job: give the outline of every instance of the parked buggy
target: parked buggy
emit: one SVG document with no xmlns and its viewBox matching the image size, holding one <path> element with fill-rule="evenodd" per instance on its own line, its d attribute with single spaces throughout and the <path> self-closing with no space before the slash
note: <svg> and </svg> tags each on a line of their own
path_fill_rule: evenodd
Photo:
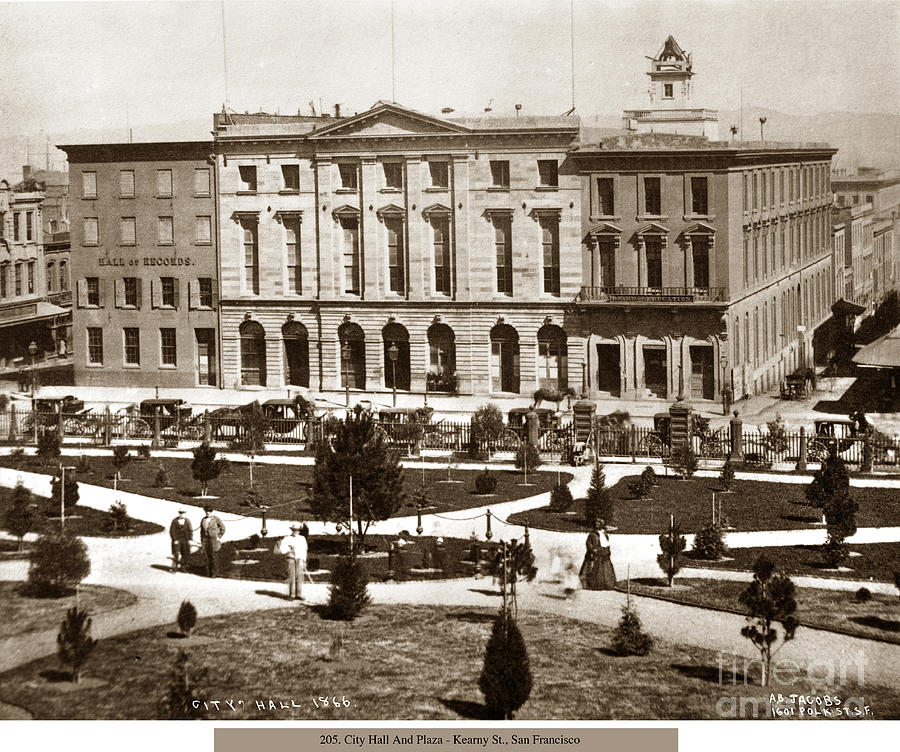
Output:
<svg viewBox="0 0 900 752">
<path fill-rule="evenodd" d="M 691 419 L 692 423 L 692 443 L 699 456 L 710 459 L 716 459 L 726 457 L 730 449 L 730 440 L 726 429 L 713 430 L 710 425 L 710 419 L 700 415 L 693 415 Z M 671 451 L 671 416 L 669 412 L 655 414 L 653 418 L 654 424 L 653 429 L 641 442 L 641 453 L 656 457 L 664 457 L 669 455 Z"/>
<path fill-rule="evenodd" d="M 861 430 L 860 421 L 854 417 L 849 418 L 838 418 L 818 419 L 814 421 L 814 434 L 808 442 L 808 456 L 811 461 L 823 462 L 834 448 L 839 455 L 850 449 L 858 438 L 863 438 L 867 432 L 868 424 Z"/>
<path fill-rule="evenodd" d="M 36 429 L 43 430 L 49 428 L 55 428 L 58 424 L 60 414 L 63 418 L 64 428 L 67 421 L 90 412 L 89 408 L 85 409 L 83 401 L 70 395 L 59 398 L 38 398 L 33 400 L 32 412 L 24 420 L 22 424 L 22 430 L 27 433 Z"/>
</svg>

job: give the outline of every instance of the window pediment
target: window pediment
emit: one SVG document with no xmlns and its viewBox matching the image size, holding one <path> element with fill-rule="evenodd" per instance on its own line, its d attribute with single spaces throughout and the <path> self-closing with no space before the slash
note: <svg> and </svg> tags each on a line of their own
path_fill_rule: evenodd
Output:
<svg viewBox="0 0 900 752">
<path fill-rule="evenodd" d="M 635 232 L 639 236 L 649 235 L 666 236 L 669 234 L 669 229 L 663 225 L 653 222 L 651 222 L 644 225 Z"/>
<path fill-rule="evenodd" d="M 405 219 L 406 215 L 406 209 L 395 204 L 389 204 L 376 210 L 376 214 L 381 221 L 387 218 Z"/>
<path fill-rule="evenodd" d="M 275 212 L 274 217 L 281 225 L 286 221 L 297 221 L 302 222 L 302 217 L 303 213 L 302 210 L 280 210 Z"/>
<path fill-rule="evenodd" d="M 231 220 L 237 224 L 240 224 L 245 221 L 254 221 L 258 223 L 260 212 L 258 211 L 234 211 L 231 215 Z"/>
<path fill-rule="evenodd" d="M 545 219 L 561 221 L 562 208 L 533 208 L 529 214 L 529 215 L 533 220 L 538 221 Z"/>
<path fill-rule="evenodd" d="M 451 208 L 440 203 L 436 203 L 430 205 L 422 210 L 422 214 L 425 219 L 428 220 L 434 215 L 452 215 L 452 210 Z"/>
<path fill-rule="evenodd" d="M 697 222 L 684 230 L 683 233 L 685 236 L 696 235 L 715 235 L 716 229 L 711 225 L 701 222 Z"/>
<path fill-rule="evenodd" d="M 512 220 L 515 210 L 511 208 L 501 208 L 488 208 L 484 210 L 483 215 L 488 221 L 492 221 L 495 218 L 503 218 Z"/>
<path fill-rule="evenodd" d="M 361 213 L 358 207 L 351 206 L 351 205 L 346 204 L 337 208 L 332 211 L 332 216 L 336 221 L 342 218 L 351 218 L 358 219 Z"/>
<path fill-rule="evenodd" d="M 621 235 L 622 229 L 615 225 L 610 223 L 601 223 L 591 228 L 587 233 L 589 237 L 593 237 L 601 235 Z"/>
</svg>

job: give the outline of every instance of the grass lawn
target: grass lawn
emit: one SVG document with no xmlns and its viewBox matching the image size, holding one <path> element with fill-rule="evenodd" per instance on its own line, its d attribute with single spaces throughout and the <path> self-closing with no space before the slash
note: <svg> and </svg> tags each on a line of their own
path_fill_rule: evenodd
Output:
<svg viewBox="0 0 900 752">
<path fill-rule="evenodd" d="M 802 626 L 832 630 L 866 638 L 877 638 L 900 644 L 900 601 L 896 596 L 875 594 L 867 601 L 858 601 L 855 592 L 836 591 L 813 588 L 797 588 L 798 616 Z M 631 580 L 632 593 L 651 596 L 745 614 L 746 610 L 739 604 L 738 597 L 749 583 L 724 580 L 692 578 L 689 573 L 676 577 L 673 589 L 667 587 L 664 578 Z M 619 588 L 625 590 L 625 583 L 619 583 Z"/>
<path fill-rule="evenodd" d="M 659 477 L 649 499 L 634 499 L 628 485 L 638 476 L 627 476 L 609 489 L 616 506 L 612 521 L 620 533 L 645 533 L 658 534 L 666 531 L 670 514 L 674 514 L 684 532 L 695 532 L 710 520 L 712 513 L 712 493 L 716 492 L 724 515 L 737 531 L 775 530 L 808 528 L 821 518 L 818 510 L 803 504 L 806 485 L 742 480 L 735 480 L 732 493 L 721 493 L 718 478 L 697 477 L 684 481 L 670 477 Z M 852 488 L 852 495 L 859 502 L 858 527 L 900 526 L 900 495 L 895 488 Z M 555 513 L 546 507 L 513 515 L 509 521 L 521 524 L 526 518 L 530 526 L 565 532 L 584 532 L 588 530 L 583 518 L 584 500 L 576 500 L 570 513 Z"/>
<path fill-rule="evenodd" d="M 373 606 L 353 623 L 327 622 L 305 608 L 234 614 L 201 620 L 195 632 L 204 638 L 189 651 L 192 669 L 206 668 L 206 678 L 196 682 L 195 697 L 220 700 L 220 709 L 209 708 L 210 719 L 313 719 L 319 722 L 361 719 L 455 720 L 486 717 L 478 682 L 494 610 L 435 606 L 431 607 L 392 606 Z M 769 693 L 755 682 L 721 685 L 714 651 L 659 642 L 647 657 L 618 657 L 610 653 L 610 632 L 591 623 L 522 611 L 518 622 L 528 648 L 534 682 L 530 697 L 517 714 L 516 719 L 715 719 L 717 701 L 724 696 L 767 698 Z M 189 641 L 168 639 L 166 626 L 101 641 L 85 668 L 85 674 L 109 683 L 105 686 L 62 692 L 41 677 L 60 670 L 56 657 L 43 658 L 0 675 L 0 700 L 23 706 L 42 719 L 150 719 L 166 717 L 161 710 L 177 648 Z M 900 717 L 900 688 L 846 686 L 814 689 L 803 672 L 800 681 L 774 691 L 864 697 L 875 718 Z M 347 700 L 350 707 L 315 707 L 313 699 L 325 694 Z M 286 709 L 269 710 L 269 700 L 290 706 Z"/>
<path fill-rule="evenodd" d="M 754 563 L 761 554 L 767 555 L 787 574 L 888 582 L 893 582 L 893 572 L 900 571 L 900 542 L 867 544 L 850 544 L 850 550 L 861 555 L 857 556 L 852 555 L 844 564 L 847 570 L 826 570 L 822 562 L 820 548 L 812 545 L 782 546 L 747 548 L 734 548 L 729 555 L 730 561 L 708 561 L 686 557 L 685 567 L 716 568 L 751 571 Z M 825 534 L 824 529 L 821 535 L 824 543 Z"/>
<path fill-rule="evenodd" d="M 505 502 L 547 492 L 556 484 L 556 472 L 529 473 L 527 486 L 523 485 L 523 474 L 512 471 L 490 470 L 497 479 L 495 494 L 485 496 L 474 493 L 474 478 L 481 471 L 453 469 L 449 480 L 446 467 L 431 469 L 407 469 L 404 473 L 408 505 L 401 507 L 396 516 L 415 514 L 414 499 L 423 486 L 430 505 L 426 512 L 443 512 Z M 148 460 L 133 461 L 126 466 L 119 486 L 122 490 L 153 497 L 198 504 L 204 501 L 197 497 L 201 486 L 192 477 L 191 458 L 153 458 Z M 270 510 L 267 517 L 275 519 L 293 519 L 310 516 L 305 500 L 311 494 L 314 468 L 310 466 L 258 464 L 254 464 L 254 483 L 266 505 L 279 508 Z M 249 480 L 248 463 L 232 463 L 217 479 L 209 483 L 209 494 L 220 498 L 207 500 L 219 511 L 246 515 L 249 508 L 243 504 Z M 110 457 L 87 457 L 92 473 L 75 473 L 78 480 L 85 483 L 112 488 L 114 469 Z M 0 465 L 51 474 L 55 465 L 40 466 L 33 464 L 33 458 L 17 458 L 0 456 Z M 158 488 L 155 482 L 160 467 L 164 466 L 171 488 Z M 561 473 L 562 482 L 567 483 L 573 478 L 571 474 Z"/>
<path fill-rule="evenodd" d="M 7 638 L 19 634 L 57 628 L 64 619 L 67 610 L 76 604 L 76 593 L 58 598 L 31 597 L 22 594 L 21 589 L 24 583 L 13 581 L 0 581 L 0 600 L 4 607 L 0 611 L 0 638 Z M 92 615 L 115 610 L 129 606 L 137 602 L 137 598 L 127 591 L 96 585 L 80 585 L 78 596 L 78 605 Z"/>
</svg>

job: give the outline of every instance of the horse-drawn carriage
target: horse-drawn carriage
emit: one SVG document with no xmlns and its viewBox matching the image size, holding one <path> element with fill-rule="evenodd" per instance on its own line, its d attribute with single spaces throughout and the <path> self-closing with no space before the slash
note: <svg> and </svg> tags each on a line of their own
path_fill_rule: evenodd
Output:
<svg viewBox="0 0 900 752">
<path fill-rule="evenodd" d="M 730 438 L 726 428 L 713 430 L 710 425 L 710 419 L 696 414 L 691 416 L 691 430 L 692 444 L 700 457 L 716 459 L 726 457 L 730 450 Z M 640 453 L 648 456 L 661 457 L 668 456 L 671 450 L 671 416 L 669 412 L 655 414 L 653 418 L 654 423 L 653 430 L 641 440 Z"/>
<path fill-rule="evenodd" d="M 24 420 L 22 424 L 22 430 L 27 433 L 37 430 L 52 429 L 58 426 L 60 415 L 62 416 L 64 429 L 68 421 L 90 413 L 90 409 L 85 409 L 83 401 L 70 395 L 59 398 L 37 398 L 33 400 L 32 412 Z"/>
<path fill-rule="evenodd" d="M 264 439 L 268 441 L 277 439 L 288 440 L 294 438 L 300 443 L 308 441 L 310 426 L 320 420 L 315 417 L 315 403 L 299 394 L 291 398 L 273 398 L 261 404 L 257 401 L 238 406 L 217 408 L 209 413 L 211 437 L 213 441 L 235 442 L 240 440 L 250 421 L 255 420 L 254 415 L 258 416 L 262 426 Z"/>
<path fill-rule="evenodd" d="M 192 417 L 193 407 L 184 400 L 179 398 L 173 398 L 163 399 L 157 398 L 142 401 L 139 406 L 139 419 L 150 427 L 152 433 L 159 427 L 160 436 L 164 439 L 197 441 L 203 438 L 203 430 L 200 416 Z"/>
<path fill-rule="evenodd" d="M 538 448 L 542 451 L 554 453 L 566 453 L 572 443 L 570 432 L 562 426 L 560 413 L 549 408 L 520 407 L 511 409 L 508 413 L 507 418 L 508 431 L 514 433 L 520 442 L 527 441 L 528 437 L 527 415 L 531 412 L 537 413 L 539 432 Z"/>
</svg>

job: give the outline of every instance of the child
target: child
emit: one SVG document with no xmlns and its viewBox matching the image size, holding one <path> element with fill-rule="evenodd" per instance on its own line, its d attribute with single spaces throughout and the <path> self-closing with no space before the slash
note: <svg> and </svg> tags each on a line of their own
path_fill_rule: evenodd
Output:
<svg viewBox="0 0 900 752">
<path fill-rule="evenodd" d="M 563 577 L 563 583 L 564 593 L 567 600 L 574 600 L 577 590 L 580 584 L 579 572 L 574 560 L 568 559 Z"/>
</svg>

